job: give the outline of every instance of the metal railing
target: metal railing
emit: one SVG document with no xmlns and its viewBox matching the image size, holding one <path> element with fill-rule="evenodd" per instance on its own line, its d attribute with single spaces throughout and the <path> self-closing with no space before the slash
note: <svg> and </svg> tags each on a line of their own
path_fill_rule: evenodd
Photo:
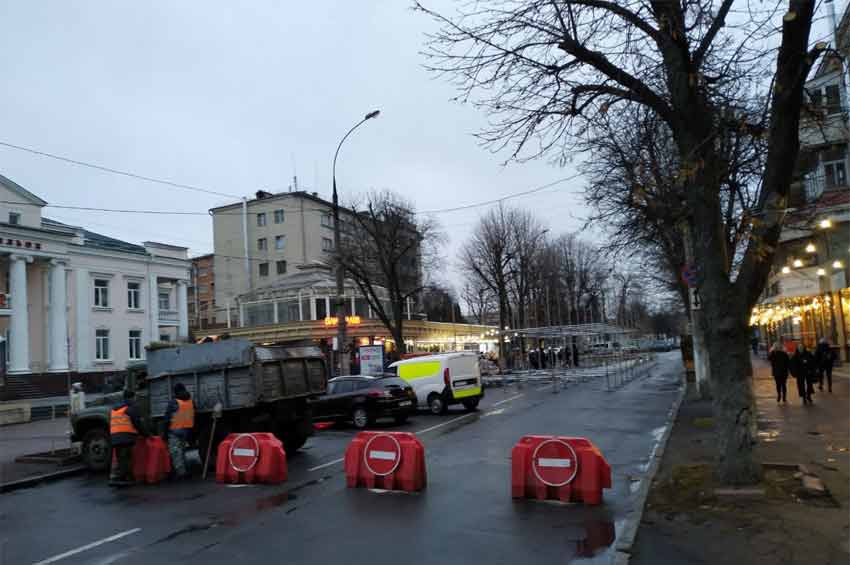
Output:
<svg viewBox="0 0 850 565">
<path fill-rule="evenodd" d="M 177 310 L 167 310 L 159 309 L 159 320 L 167 322 L 179 322 L 179 314 Z"/>
</svg>

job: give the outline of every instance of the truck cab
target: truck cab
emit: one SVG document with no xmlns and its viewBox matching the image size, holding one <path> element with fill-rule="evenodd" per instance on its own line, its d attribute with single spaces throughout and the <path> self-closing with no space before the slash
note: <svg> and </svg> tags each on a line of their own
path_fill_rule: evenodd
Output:
<svg viewBox="0 0 850 565">
<path fill-rule="evenodd" d="M 144 423 L 150 428 L 149 413 L 149 399 L 145 380 L 147 372 L 144 362 L 128 366 L 123 387 L 87 404 L 86 408 L 70 416 L 72 442 L 82 442 L 81 453 L 84 462 L 89 469 L 95 471 L 107 470 L 111 461 L 110 416 L 113 407 L 122 402 L 124 390 L 132 390 L 136 393 L 135 401 Z"/>
</svg>

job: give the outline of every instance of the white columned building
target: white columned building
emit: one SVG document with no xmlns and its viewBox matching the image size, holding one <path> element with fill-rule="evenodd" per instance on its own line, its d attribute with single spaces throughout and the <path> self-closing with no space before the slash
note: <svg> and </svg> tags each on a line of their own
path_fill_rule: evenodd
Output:
<svg viewBox="0 0 850 565">
<path fill-rule="evenodd" d="M 30 378 L 40 387 L 46 385 L 50 394 L 64 394 L 69 372 L 84 382 L 93 382 L 123 372 L 129 363 L 143 361 L 146 347 L 151 341 L 188 339 L 187 283 L 191 266 L 186 248 L 153 242 L 137 245 L 42 217 L 42 209 L 47 203 L 11 180 L 0 174 L 0 375 L 13 375 L 16 382 Z M 8 379 L 0 379 L 0 393 L 4 392 Z M 94 380 L 82 376 L 95 374 Z"/>
<path fill-rule="evenodd" d="M 69 371 L 68 340 L 67 298 L 66 279 L 66 262 L 54 258 L 50 263 L 50 301 L 49 312 L 50 316 L 49 327 L 49 370 L 53 372 Z"/>
<path fill-rule="evenodd" d="M 9 272 L 9 292 L 11 296 L 11 319 L 9 323 L 9 357 L 8 373 L 28 373 L 30 369 L 30 345 L 28 295 L 27 264 L 32 263 L 33 259 L 30 255 L 10 254 L 9 259 L 10 263 Z"/>
<path fill-rule="evenodd" d="M 189 335 L 188 326 L 188 308 L 187 291 L 188 281 L 184 280 L 177 280 L 177 302 L 178 324 L 178 339 L 187 339 Z"/>
</svg>

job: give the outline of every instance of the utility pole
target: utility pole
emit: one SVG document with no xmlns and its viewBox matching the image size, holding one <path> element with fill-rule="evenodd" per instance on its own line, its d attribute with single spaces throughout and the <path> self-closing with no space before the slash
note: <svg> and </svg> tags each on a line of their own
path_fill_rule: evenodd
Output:
<svg viewBox="0 0 850 565">
<path fill-rule="evenodd" d="M 690 302 L 687 306 L 690 313 L 690 320 L 692 329 L 693 345 L 694 366 L 697 384 L 697 389 L 701 397 L 706 398 L 710 397 L 710 372 L 709 357 L 702 324 L 702 315 L 701 310 L 691 308 Z M 689 226 L 685 220 L 682 224 L 683 245 L 687 265 L 696 267 L 694 261 L 693 244 Z"/>
</svg>

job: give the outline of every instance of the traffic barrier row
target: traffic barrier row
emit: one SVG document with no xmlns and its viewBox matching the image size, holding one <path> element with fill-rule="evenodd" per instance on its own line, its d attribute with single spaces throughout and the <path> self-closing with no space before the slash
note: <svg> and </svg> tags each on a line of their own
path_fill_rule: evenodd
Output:
<svg viewBox="0 0 850 565">
<path fill-rule="evenodd" d="M 611 468 L 598 448 L 585 438 L 554 436 L 528 435 L 521 438 L 511 451 L 511 494 L 513 498 L 526 498 L 597 505 L 602 502 L 603 490 L 612 488 Z M 347 487 L 416 492 L 426 489 L 427 475 L 424 446 L 415 434 L 407 432 L 385 432 L 365 431 L 357 434 L 347 447 L 344 459 L 344 469 Z M 223 483 L 278 483 L 287 480 L 286 454 L 280 441 L 271 433 L 230 434 L 219 446 L 216 467 L 216 480 Z"/>
<path fill-rule="evenodd" d="M 218 447 L 216 466 L 216 481 L 222 483 L 257 483 L 276 484 L 287 480 L 288 474 L 286 455 L 281 442 L 271 433 L 245 433 L 228 435 Z"/>
</svg>

